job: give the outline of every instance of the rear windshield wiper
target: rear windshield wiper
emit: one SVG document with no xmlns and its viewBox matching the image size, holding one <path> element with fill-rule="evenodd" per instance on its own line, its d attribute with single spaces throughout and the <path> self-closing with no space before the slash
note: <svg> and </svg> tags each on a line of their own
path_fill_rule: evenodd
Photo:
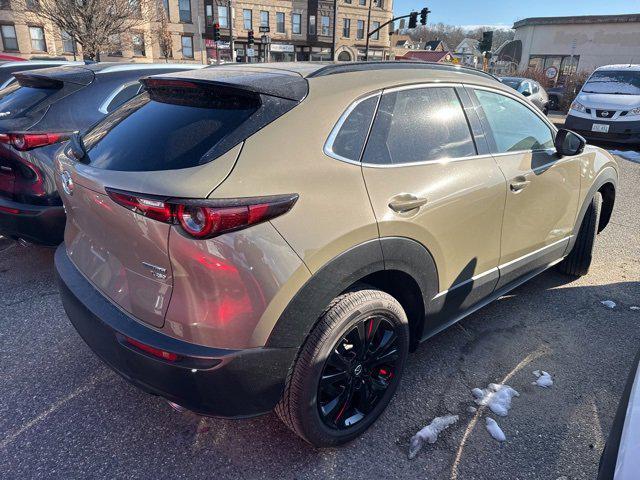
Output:
<svg viewBox="0 0 640 480">
<path fill-rule="evenodd" d="M 75 132 L 71 137 L 68 145 L 65 151 L 66 155 L 71 158 L 82 163 L 88 163 L 88 159 L 87 152 L 79 132 Z"/>
</svg>

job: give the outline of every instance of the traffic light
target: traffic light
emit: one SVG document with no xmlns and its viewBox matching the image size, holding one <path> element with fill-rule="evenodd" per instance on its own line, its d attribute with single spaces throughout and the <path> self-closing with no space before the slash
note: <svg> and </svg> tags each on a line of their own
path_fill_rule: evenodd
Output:
<svg viewBox="0 0 640 480">
<path fill-rule="evenodd" d="M 250 45 L 255 45 L 254 32 L 253 30 L 249 30 L 247 33 L 248 37 L 247 44 Z"/>
<path fill-rule="evenodd" d="M 408 28 L 411 29 L 416 28 L 417 24 L 417 19 L 418 13 L 416 12 L 411 12 L 409 18 Z"/>
<path fill-rule="evenodd" d="M 490 52 L 492 48 L 493 35 L 493 31 L 484 31 L 483 34 L 482 39 L 479 44 L 478 48 L 479 48 L 480 52 Z"/>
<path fill-rule="evenodd" d="M 220 41 L 221 37 L 220 32 L 220 27 L 218 23 L 215 23 L 213 26 L 213 40 L 216 42 Z"/>
<path fill-rule="evenodd" d="M 425 26 L 427 23 L 427 17 L 430 12 L 428 8 L 423 8 L 420 12 L 420 21 L 421 25 Z"/>
</svg>

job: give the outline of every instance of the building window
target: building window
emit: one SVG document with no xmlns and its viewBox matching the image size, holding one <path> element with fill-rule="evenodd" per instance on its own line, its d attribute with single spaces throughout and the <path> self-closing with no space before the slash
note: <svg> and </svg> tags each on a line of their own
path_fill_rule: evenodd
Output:
<svg viewBox="0 0 640 480">
<path fill-rule="evenodd" d="M 295 34 L 301 34 L 301 14 L 296 13 L 292 13 L 292 33 Z"/>
<path fill-rule="evenodd" d="M 310 15 L 309 18 L 309 28 L 308 26 L 309 31 L 309 35 L 315 35 L 316 33 L 316 17 L 312 15 Z"/>
<path fill-rule="evenodd" d="M 365 24 L 364 20 L 358 20 L 357 23 L 357 31 L 356 38 L 360 40 L 363 39 L 364 39 L 364 24 Z"/>
<path fill-rule="evenodd" d="M 349 38 L 350 36 L 350 19 L 346 18 L 344 18 L 343 21 L 343 37 L 345 38 Z"/>
<path fill-rule="evenodd" d="M 260 11 L 260 26 L 263 27 L 269 27 L 269 12 L 267 11 Z"/>
<path fill-rule="evenodd" d="M 46 44 L 45 40 L 43 27 L 35 26 L 31 26 L 33 27 L 29 27 L 30 36 L 31 40 L 31 50 L 34 51 L 42 51 L 42 52 L 46 51 Z"/>
<path fill-rule="evenodd" d="M 375 30 L 380 27 L 380 22 L 376 21 L 375 20 L 372 24 L 371 31 Z M 379 40 L 379 31 L 378 31 L 370 37 L 373 39 L 374 40 Z"/>
<path fill-rule="evenodd" d="M 134 34 L 132 37 L 133 50 L 134 56 L 146 56 L 145 47 L 144 34 Z"/>
<path fill-rule="evenodd" d="M 40 4 L 39 0 L 26 0 L 26 6 L 27 10 L 29 10 L 36 11 L 40 9 Z"/>
<path fill-rule="evenodd" d="M 162 0 L 163 6 L 165 11 L 168 17 L 169 13 L 169 0 Z"/>
<path fill-rule="evenodd" d="M 366 0 L 359 0 L 359 5 L 364 6 L 366 6 Z"/>
<path fill-rule="evenodd" d="M 285 16 L 284 12 L 276 12 L 276 29 L 277 33 L 285 33 Z"/>
<path fill-rule="evenodd" d="M 329 36 L 330 34 L 330 20 L 329 16 L 322 16 L 321 19 L 321 34 L 324 36 Z"/>
<path fill-rule="evenodd" d="M 352 0 L 344 0 L 344 3 L 347 4 L 352 4 Z"/>
<path fill-rule="evenodd" d="M 63 50 L 64 53 L 76 53 L 75 42 L 69 33 L 63 31 L 62 30 L 61 35 Z"/>
<path fill-rule="evenodd" d="M 13 25 L 2 25 L 0 30 L 2 37 L 2 39 L 4 50 L 19 50 L 17 38 L 15 28 Z"/>
<path fill-rule="evenodd" d="M 6 10 L 10 9 L 10 1 L 8 0 L 0 0 L 0 9 L 2 10 Z"/>
<path fill-rule="evenodd" d="M 179 16 L 180 22 L 184 22 L 189 23 L 191 22 L 191 5 L 190 0 L 178 0 L 179 10 Z"/>
<path fill-rule="evenodd" d="M 193 40 L 192 36 L 183 35 L 182 37 L 181 35 L 182 54 L 184 58 L 194 59 L 193 44 Z"/>
<path fill-rule="evenodd" d="M 248 9 L 243 9 L 243 26 L 245 30 L 252 30 L 252 10 Z"/>
<path fill-rule="evenodd" d="M 212 27 L 214 23 L 213 9 L 213 5 L 209 4 L 205 5 L 205 18 L 206 26 L 208 27 Z"/>
<path fill-rule="evenodd" d="M 228 28 L 229 25 L 228 20 L 228 10 L 227 6 L 220 6 L 220 4 L 217 8 L 218 18 L 218 23 L 221 28 Z"/>
<path fill-rule="evenodd" d="M 378 8 L 383 8 L 384 6 L 384 1 L 382 0 L 373 0 L 373 5 Z"/>
</svg>

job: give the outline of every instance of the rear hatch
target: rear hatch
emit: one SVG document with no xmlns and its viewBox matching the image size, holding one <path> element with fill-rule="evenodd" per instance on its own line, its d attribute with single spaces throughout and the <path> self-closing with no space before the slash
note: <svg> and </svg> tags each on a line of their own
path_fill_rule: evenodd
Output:
<svg viewBox="0 0 640 480">
<path fill-rule="evenodd" d="M 224 68 L 216 68 L 219 74 L 198 75 L 201 71 L 145 79 L 146 92 L 131 100 L 92 128 L 81 140 L 75 139 L 58 157 L 58 186 L 67 210 L 66 249 L 74 264 L 94 285 L 119 306 L 139 319 L 157 327 L 162 327 L 172 291 L 173 279 L 168 243 L 170 230 L 175 226 L 173 204 L 206 198 L 230 173 L 239 155 L 243 140 L 297 104 L 303 97 L 292 98 L 290 89 L 279 97 L 263 93 L 254 83 L 240 80 Z"/>
<path fill-rule="evenodd" d="M 16 191 L 22 184 L 28 191 L 40 175 L 35 166 L 26 159 L 26 155 L 17 150 L 11 143 L 7 134 L 27 132 L 37 127 L 38 123 L 54 103 L 88 85 L 94 80 L 94 72 L 85 68 L 73 67 L 56 67 L 15 73 L 16 81 L 0 91 L 0 196 L 12 200 L 24 200 L 16 198 Z"/>
</svg>

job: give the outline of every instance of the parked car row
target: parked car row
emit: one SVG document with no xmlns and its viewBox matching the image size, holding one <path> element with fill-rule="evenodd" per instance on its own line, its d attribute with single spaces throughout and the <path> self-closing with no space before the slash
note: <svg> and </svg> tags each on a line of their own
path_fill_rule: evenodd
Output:
<svg viewBox="0 0 640 480">
<path fill-rule="evenodd" d="M 19 62 L 15 65 L 0 65 L 0 82 L 4 79 L 5 87 L 0 90 L 0 232 L 5 236 L 29 242 L 53 246 L 62 243 L 65 221 L 63 206 L 54 181 L 53 155 L 63 141 L 70 139 L 74 132 L 82 131 L 142 91 L 143 85 L 137 80 L 154 73 L 165 73 L 203 68 L 199 65 L 177 64 L 133 64 L 99 63 L 87 64 L 68 62 L 62 66 L 51 67 L 52 62 Z"/>
<path fill-rule="evenodd" d="M 343 444 L 364 432 L 388 406 L 401 378 L 410 349 L 553 265 L 573 278 L 588 273 L 596 234 L 606 227 L 613 209 L 619 170 L 612 156 L 569 130 L 558 130 L 530 101 L 489 75 L 473 69 L 413 62 L 301 63 L 222 65 L 181 72 L 178 66 L 152 71 L 96 64 L 16 74 L 17 85 L 0 93 L 0 112 L 8 112 L 3 157 L 2 228 L 13 228 L 11 235 L 40 240 L 51 224 L 37 218 L 54 206 L 65 219 L 64 242 L 55 253 L 55 267 L 64 308 L 80 336 L 104 362 L 140 389 L 202 415 L 246 417 L 274 410 L 290 429 L 316 447 Z"/>
</svg>

